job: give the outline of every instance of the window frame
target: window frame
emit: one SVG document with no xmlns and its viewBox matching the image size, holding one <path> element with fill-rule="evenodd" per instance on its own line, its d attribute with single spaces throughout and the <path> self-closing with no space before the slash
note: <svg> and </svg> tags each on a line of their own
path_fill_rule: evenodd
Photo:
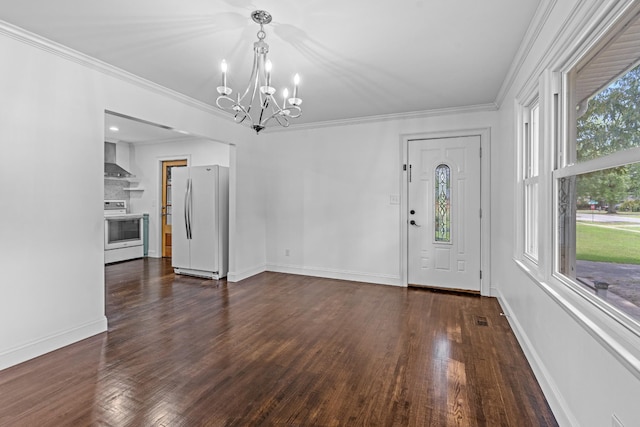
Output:
<svg viewBox="0 0 640 427">
<path fill-rule="evenodd" d="M 540 265 L 541 251 L 541 233 L 543 229 L 540 223 L 542 216 L 540 202 L 544 196 L 541 194 L 543 183 L 542 169 L 544 165 L 544 160 L 542 156 L 542 129 L 540 122 L 542 112 L 541 81 L 537 80 L 528 86 L 516 100 L 516 133 L 517 149 L 516 174 L 517 178 L 516 191 L 516 251 L 515 258 L 526 265 L 528 269 L 538 277 L 543 277 L 543 272 Z M 532 112 L 538 109 L 538 124 L 532 124 Z M 532 144 L 534 132 L 538 137 L 536 144 Z M 530 251 L 533 242 L 535 251 Z"/>
<path fill-rule="evenodd" d="M 557 96 L 557 108 L 549 114 L 555 116 L 556 128 L 550 130 L 551 122 L 544 126 L 542 132 L 551 134 L 555 132 L 557 137 L 551 148 L 553 152 L 553 158 L 547 159 L 550 165 L 551 191 L 552 208 L 551 209 L 553 238 L 551 247 L 552 261 L 549 266 L 550 273 L 543 274 L 551 284 L 559 285 L 580 297 L 576 304 L 583 309 L 578 313 L 572 313 L 584 323 L 588 324 L 596 330 L 602 328 L 600 332 L 593 334 L 610 348 L 621 360 L 629 365 L 630 355 L 637 360 L 640 355 L 640 320 L 634 318 L 586 289 L 575 279 L 560 272 L 560 234 L 559 207 L 560 179 L 573 177 L 588 173 L 640 162 L 640 146 L 608 154 L 598 158 L 577 162 L 575 146 L 577 139 L 577 111 L 570 106 L 576 105 L 575 93 L 576 69 L 579 63 L 587 58 L 612 36 L 610 32 L 604 30 L 596 40 L 589 44 L 579 56 L 567 62 L 555 72 L 550 72 L 551 80 L 556 83 L 545 89 L 545 96 Z M 640 379 L 640 365 L 631 364 L 633 373 Z M 568 262 L 575 264 L 575 247 Z M 572 232 L 575 236 L 575 219 Z M 621 26 L 622 20 L 615 24 Z M 592 325 L 593 320 L 599 321 Z M 626 355 L 620 357 L 621 352 Z M 625 341 L 628 345 L 622 346 Z"/>
<path fill-rule="evenodd" d="M 576 133 L 576 128 L 572 128 L 569 120 L 576 111 L 569 108 L 572 81 L 569 76 L 579 63 L 583 64 L 608 42 L 616 26 L 619 30 L 635 15 L 640 14 L 640 4 L 632 0 L 625 0 L 618 2 L 607 2 L 589 10 L 581 5 L 577 8 L 584 12 L 568 25 L 566 34 L 555 41 L 547 54 L 541 58 L 523 84 L 522 88 L 515 97 L 513 121 L 514 125 L 515 157 L 514 186 L 515 198 L 514 263 L 531 281 L 521 286 L 534 285 L 548 298 L 556 303 L 560 311 L 554 312 L 552 316 L 568 315 L 636 377 L 640 380 L 640 328 L 637 322 L 563 275 L 558 274 L 558 179 L 561 175 L 570 171 L 576 172 L 583 167 L 570 158 L 567 144 Z M 532 102 L 536 96 L 540 99 L 540 127 L 541 143 L 540 164 L 540 224 L 539 259 L 537 265 L 524 255 L 524 222 L 522 180 L 522 120 L 524 108 Z"/>
<path fill-rule="evenodd" d="M 523 132 L 522 136 L 523 152 L 522 182 L 523 188 L 523 220 L 524 224 L 523 245 L 523 255 L 535 264 L 538 264 L 539 244 L 539 223 L 540 213 L 539 209 L 540 189 L 540 111 L 540 103 L 538 97 L 523 110 Z"/>
<path fill-rule="evenodd" d="M 565 113 L 558 119 L 565 123 L 566 127 L 565 136 L 562 141 L 558 141 L 557 148 L 558 156 L 564 159 L 553 169 L 551 174 L 553 185 L 553 198 L 554 202 L 553 215 L 557 220 L 559 205 L 560 179 L 575 177 L 584 174 L 640 162 L 640 147 L 636 147 L 618 151 L 604 156 L 576 163 L 574 148 L 572 146 L 576 141 L 577 118 L 574 109 L 568 107 L 573 104 L 572 81 L 575 77 L 573 71 L 563 73 L 564 84 L 562 89 L 565 108 Z M 555 261 L 553 265 L 552 276 L 587 300 L 600 310 L 640 338 L 640 322 L 596 295 L 588 291 L 573 278 L 561 272 L 559 262 L 560 240 L 560 224 L 556 221 L 554 232 L 553 252 Z M 575 264 L 575 249 L 571 263 Z M 576 220 L 572 224 L 575 229 Z"/>
</svg>

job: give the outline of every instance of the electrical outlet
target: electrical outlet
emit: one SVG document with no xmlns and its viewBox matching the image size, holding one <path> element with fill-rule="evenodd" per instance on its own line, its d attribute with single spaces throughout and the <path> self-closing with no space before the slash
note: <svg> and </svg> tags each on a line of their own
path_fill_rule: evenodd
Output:
<svg viewBox="0 0 640 427">
<path fill-rule="evenodd" d="M 290 256 L 290 251 L 289 249 L 285 249 L 285 256 Z"/>
<path fill-rule="evenodd" d="M 390 204 L 393 205 L 399 205 L 400 203 L 400 196 L 398 195 L 390 195 Z"/>
<path fill-rule="evenodd" d="M 612 414 L 612 427 L 624 427 L 622 423 L 615 414 Z"/>
</svg>

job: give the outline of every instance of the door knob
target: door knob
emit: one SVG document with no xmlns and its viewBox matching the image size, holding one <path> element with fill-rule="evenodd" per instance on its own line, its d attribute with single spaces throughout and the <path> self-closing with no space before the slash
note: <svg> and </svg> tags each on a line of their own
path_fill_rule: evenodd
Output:
<svg viewBox="0 0 640 427">
<path fill-rule="evenodd" d="M 411 220 L 410 223 L 410 225 L 418 227 L 420 227 L 420 225 L 419 225 L 413 220 Z"/>
</svg>

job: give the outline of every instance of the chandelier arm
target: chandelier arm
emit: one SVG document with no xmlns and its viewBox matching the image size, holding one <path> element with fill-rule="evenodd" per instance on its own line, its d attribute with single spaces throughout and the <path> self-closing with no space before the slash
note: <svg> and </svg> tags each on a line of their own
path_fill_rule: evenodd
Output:
<svg viewBox="0 0 640 427">
<path fill-rule="evenodd" d="M 281 113 L 283 110 L 278 103 L 276 97 L 272 95 L 270 95 L 271 101 L 273 103 L 272 106 L 272 111 L 274 111 L 274 113 Z M 284 103 L 283 106 L 284 108 Z"/>
<path fill-rule="evenodd" d="M 260 114 L 258 122 L 260 126 L 265 126 L 268 121 L 275 116 L 278 112 L 271 102 L 275 101 L 271 95 L 265 93 L 265 98 L 261 105 L 262 108 Z M 271 115 L 264 119 L 263 119 L 265 111 L 269 106 L 271 103 L 271 108 L 273 112 Z"/>
<path fill-rule="evenodd" d="M 284 110 L 278 109 L 280 110 L 276 111 L 267 118 L 260 125 L 265 126 L 271 119 L 275 118 L 281 126 L 288 127 L 289 125 L 289 120 L 287 119 L 292 118 L 299 117 L 300 113 L 296 116 L 292 116 L 284 112 L 288 110 Z M 282 121 L 286 122 L 286 126 L 284 125 Z"/>
<path fill-rule="evenodd" d="M 263 100 L 262 94 L 260 94 L 261 104 L 261 109 L 260 114 L 258 120 L 258 122 L 261 126 L 265 124 L 268 119 L 265 121 L 263 121 L 263 117 L 265 112 L 269 106 L 270 96 L 266 96 Z"/>
<path fill-rule="evenodd" d="M 234 121 L 239 124 L 242 123 L 247 117 L 251 118 L 248 112 L 242 105 L 236 104 L 234 107 L 234 111 L 236 111 L 235 115 L 234 116 Z M 238 119 L 238 118 L 241 112 L 243 115 L 241 119 Z"/>
<path fill-rule="evenodd" d="M 235 105 L 235 101 L 231 98 L 229 96 L 223 95 L 219 95 L 216 100 L 216 104 L 218 107 L 219 108 L 223 110 L 228 110 L 228 108 L 224 107 L 220 104 L 220 101 L 224 99 L 229 101 L 233 104 Z"/>
<path fill-rule="evenodd" d="M 249 92 L 251 88 L 253 82 L 255 82 L 255 79 L 258 73 L 257 74 L 258 64 L 258 53 L 254 51 L 254 56 L 251 75 L 250 75 L 248 84 L 243 94 L 239 97 L 238 102 L 239 105 L 242 102 Z"/>
<path fill-rule="evenodd" d="M 234 117 L 234 121 L 239 124 L 243 122 L 249 114 L 245 108 L 230 97 L 226 95 L 220 95 L 216 101 L 216 105 L 221 109 L 225 111 L 233 112 L 235 111 Z M 225 107 L 220 104 L 221 99 L 232 103 L 231 107 Z M 242 114 L 241 119 L 237 118 Z"/>
<path fill-rule="evenodd" d="M 251 122 L 251 127 L 255 126 L 256 123 L 253 118 L 250 114 L 251 109 L 254 103 L 256 96 L 256 92 L 258 92 L 259 82 L 259 78 L 260 76 L 258 68 L 258 53 L 256 52 L 254 59 L 254 69 L 252 72 L 252 83 L 250 82 L 246 92 L 250 90 L 251 86 L 253 86 L 253 89 L 250 101 L 247 105 L 246 113 L 249 118 Z M 260 101 L 262 101 L 260 93 L 259 95 Z"/>
<path fill-rule="evenodd" d="M 262 118 L 264 114 L 265 109 L 267 108 L 268 102 L 268 96 L 263 96 L 263 91 L 258 89 L 260 86 L 260 84 L 259 73 L 256 79 L 254 91 L 258 90 L 259 104 L 260 108 L 260 112 L 258 118 L 257 123 L 262 126 Z M 264 60 L 263 58 L 263 62 L 264 64 Z M 266 86 L 266 81 L 265 84 Z"/>
<path fill-rule="evenodd" d="M 295 106 L 291 105 L 293 106 L 288 107 L 289 114 L 288 115 L 289 118 L 296 118 L 300 117 L 302 112 L 300 107 L 299 106 Z M 292 115 L 293 111 L 295 111 L 298 113 L 293 114 Z"/>
<path fill-rule="evenodd" d="M 280 126 L 285 127 L 289 127 L 290 124 L 288 119 L 286 116 L 279 114 L 273 116 L 276 120 Z"/>
<path fill-rule="evenodd" d="M 272 111 L 276 112 L 277 113 L 282 112 L 283 110 L 277 102 L 276 98 L 272 96 L 271 95 L 271 100 L 273 104 L 272 107 Z"/>
</svg>

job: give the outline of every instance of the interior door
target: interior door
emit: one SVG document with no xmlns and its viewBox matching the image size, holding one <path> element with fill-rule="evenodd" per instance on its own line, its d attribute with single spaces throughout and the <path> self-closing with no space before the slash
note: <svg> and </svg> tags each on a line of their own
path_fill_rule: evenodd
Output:
<svg viewBox="0 0 640 427">
<path fill-rule="evenodd" d="M 187 160 L 185 159 L 179 160 L 163 161 L 162 164 L 162 257 L 172 257 L 172 221 L 173 217 L 171 197 L 172 193 L 171 189 L 173 184 L 172 173 L 173 168 L 187 166 Z"/>
<path fill-rule="evenodd" d="M 413 140 L 408 141 L 409 172 L 408 176 L 408 284 L 412 285 L 480 292 L 481 241 L 480 196 L 480 136 L 466 136 L 464 137 Z"/>
</svg>

